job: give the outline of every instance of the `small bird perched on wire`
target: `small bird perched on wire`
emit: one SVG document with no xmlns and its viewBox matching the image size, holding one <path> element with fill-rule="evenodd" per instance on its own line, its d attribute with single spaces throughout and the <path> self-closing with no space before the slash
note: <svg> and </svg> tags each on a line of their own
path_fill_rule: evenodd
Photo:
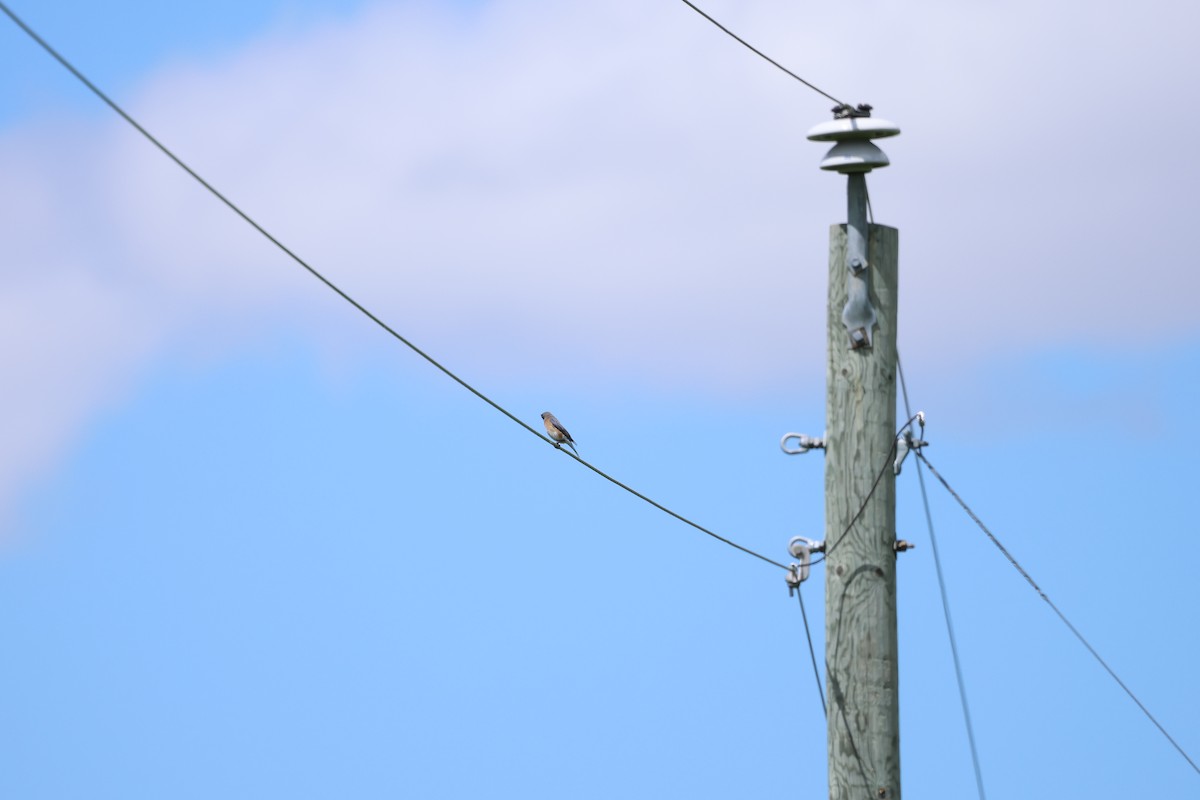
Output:
<svg viewBox="0 0 1200 800">
<path fill-rule="evenodd" d="M 547 411 L 541 414 L 545 428 L 550 437 L 555 441 L 555 447 L 559 448 L 562 444 L 566 444 L 575 454 L 578 458 L 578 453 L 574 446 L 574 440 L 566 429 L 552 413 Z"/>
</svg>

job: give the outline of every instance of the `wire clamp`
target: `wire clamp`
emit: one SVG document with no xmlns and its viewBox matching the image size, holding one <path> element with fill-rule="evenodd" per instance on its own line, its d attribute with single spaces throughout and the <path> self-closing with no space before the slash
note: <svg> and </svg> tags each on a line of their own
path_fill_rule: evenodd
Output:
<svg viewBox="0 0 1200 800">
<path fill-rule="evenodd" d="M 831 109 L 834 115 L 834 119 L 861 118 L 871 116 L 872 106 L 865 103 L 858 104 L 856 108 L 847 103 L 843 103 L 835 106 Z"/>
<path fill-rule="evenodd" d="M 784 453 L 790 455 L 802 454 L 807 452 L 812 449 L 825 449 L 826 444 L 824 439 L 811 437 L 800 433 L 787 433 L 781 438 L 780 446 Z M 788 446 L 788 441 L 795 438 L 797 445 L 793 448 Z"/>
<path fill-rule="evenodd" d="M 903 463 L 910 451 L 919 450 L 923 447 L 928 446 L 928 442 L 918 437 L 914 437 L 911 426 L 906 426 L 896 440 L 896 454 L 893 466 L 895 475 L 900 475 Z M 918 412 L 917 417 L 923 431 L 924 423 L 924 412 Z"/>
<path fill-rule="evenodd" d="M 916 547 L 916 544 L 903 539 L 899 539 L 894 542 L 893 546 L 893 550 L 898 553 L 907 551 Z"/>
<path fill-rule="evenodd" d="M 807 578 L 808 568 L 808 564 L 800 565 L 794 563 L 789 566 L 789 571 L 785 577 L 785 581 L 789 589 L 789 596 L 794 596 L 795 592 L 799 589 L 801 583 Z"/>
<path fill-rule="evenodd" d="M 797 536 L 789 540 L 788 549 L 789 553 L 800 561 L 789 566 L 789 571 L 784 580 L 788 584 L 790 597 L 798 589 L 801 583 L 809 577 L 812 552 L 825 552 L 825 542 L 812 540 L 805 537 Z"/>
</svg>

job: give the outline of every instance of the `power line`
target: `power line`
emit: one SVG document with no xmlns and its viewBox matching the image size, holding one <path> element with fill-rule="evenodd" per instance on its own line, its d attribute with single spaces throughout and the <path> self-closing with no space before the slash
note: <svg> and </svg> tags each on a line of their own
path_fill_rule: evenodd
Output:
<svg viewBox="0 0 1200 800">
<path fill-rule="evenodd" d="M 802 585 L 796 585 L 795 590 L 798 597 L 815 679 L 824 715 L 828 719 L 828 709 L 814 648 L 802 594 Z M 832 687 L 851 747 L 853 753 L 865 783 L 869 783 L 864 764 L 858 750 L 856 742 L 846 712 L 843 693 L 833 677 L 834 683 Z M 827 660 L 826 667 L 827 674 L 833 675 Z M 843 590 L 843 600 L 846 595 Z M 874 796 L 868 795 L 872 800 Z M 835 636 L 835 642 L 839 640 Z"/>
<path fill-rule="evenodd" d="M 286 246 L 184 162 L 140 124 L 12 11 L 5 3 L 0 0 L 0 8 L 14 23 L 92 92 L 145 138 L 219 200 L 285 254 L 378 326 L 461 386 L 529 432 L 557 449 L 557 444 L 475 388 L 388 325 Z M 789 567 L 721 536 L 660 504 L 573 454 L 567 453 L 595 473 L 674 518 L 730 546 L 786 571 Z"/>
<path fill-rule="evenodd" d="M 770 564 L 790 572 L 791 567 L 774 560 L 722 536 L 682 516 L 632 488 L 613 477 L 576 455 L 566 451 L 562 451 L 598 475 L 680 521 L 734 548 Z"/>
<path fill-rule="evenodd" d="M 1133 701 L 1196 772 L 1200 775 L 1200 768 L 1107 663 L 1096 650 L 1049 598 L 1027 572 L 919 450 L 914 453 L 927 467 L 976 524 L 981 529 L 1036 592 L 1050 607 L 1066 626 Z"/>
<path fill-rule="evenodd" d="M 809 88 L 838 104 L 838 106 L 849 106 L 847 104 L 789 70 L 738 36 L 704 11 L 688 0 L 681 0 L 688 6 L 729 36 L 766 61 Z"/>
<path fill-rule="evenodd" d="M 957 644 L 939 552 L 921 464 L 918 459 L 917 464 L 918 480 L 933 553 L 936 573 L 940 592 L 956 677 L 978 792 L 980 800 L 986 800 L 981 770 Z M 897 365 L 906 414 L 911 414 L 905 377 L 899 355 L 897 353 Z"/>
<path fill-rule="evenodd" d="M 818 666 L 813 643 L 802 594 L 802 584 L 796 587 L 796 593 L 799 599 L 799 605 L 801 612 L 815 679 L 823 711 L 827 718 L 828 712 L 821 678 Z"/>
</svg>

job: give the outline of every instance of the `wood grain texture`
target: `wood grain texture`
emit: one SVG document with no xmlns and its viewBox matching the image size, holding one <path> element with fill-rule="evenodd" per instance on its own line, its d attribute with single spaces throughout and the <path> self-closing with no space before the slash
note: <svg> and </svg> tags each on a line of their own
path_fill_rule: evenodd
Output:
<svg viewBox="0 0 1200 800">
<path fill-rule="evenodd" d="M 826 518 L 825 538 L 830 549 L 826 562 L 826 642 L 830 800 L 896 800 L 900 797 L 899 730 L 895 564 L 895 482 L 889 457 L 896 431 L 897 229 L 870 225 L 869 248 L 870 297 L 877 314 L 872 348 L 852 350 L 840 315 L 847 300 L 846 225 L 834 225 L 830 236 L 827 381 Z M 838 542 L 858 511 L 885 463 L 887 467 L 861 517 Z"/>
</svg>

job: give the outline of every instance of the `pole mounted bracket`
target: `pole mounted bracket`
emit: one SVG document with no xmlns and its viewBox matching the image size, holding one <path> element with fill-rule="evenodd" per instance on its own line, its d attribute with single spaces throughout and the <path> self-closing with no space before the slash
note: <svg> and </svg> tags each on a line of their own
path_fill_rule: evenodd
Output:
<svg viewBox="0 0 1200 800">
<path fill-rule="evenodd" d="M 850 349 L 863 349 L 872 347 L 872 331 L 877 319 L 875 310 L 869 301 L 869 245 L 868 200 L 865 175 L 874 169 L 887 166 L 891 163 L 885 153 L 870 140 L 898 135 L 901 129 L 888 121 L 870 116 L 871 105 L 861 103 L 856 109 L 842 103 L 833 109 L 835 120 L 817 125 L 809 131 L 807 138 L 814 141 L 831 141 L 835 143 L 821 163 L 821 169 L 848 175 L 848 210 L 846 264 L 848 269 L 847 284 L 848 300 L 842 312 L 842 320 L 848 332 Z"/>
<path fill-rule="evenodd" d="M 872 331 L 877 320 L 876 312 L 869 299 L 869 281 L 867 253 L 865 199 L 865 179 L 860 175 L 851 176 L 850 203 L 852 211 L 856 204 L 855 178 L 862 183 L 863 210 L 859 221 L 852 212 L 847 247 L 847 265 L 849 273 L 847 280 L 848 299 L 842 313 L 842 321 L 848 332 L 850 341 L 850 349 L 870 348 L 872 344 Z"/>
<path fill-rule="evenodd" d="M 894 475 L 899 475 L 901 471 L 901 467 L 909 452 L 915 450 L 919 451 L 923 446 L 928 446 L 928 442 L 922 439 L 914 437 L 911 426 L 905 428 L 897 438 L 896 445 L 896 454 L 893 466 L 894 470 Z"/>
<path fill-rule="evenodd" d="M 809 563 L 806 561 L 801 564 L 792 563 L 789 567 L 789 571 L 785 577 L 785 581 L 789 589 L 789 596 L 793 596 L 800 586 L 802 582 L 808 578 L 809 570 Z"/>
<path fill-rule="evenodd" d="M 780 446 L 784 453 L 790 455 L 802 454 L 814 449 L 824 449 L 826 444 L 824 439 L 811 437 L 800 433 L 787 433 L 781 438 Z M 796 441 L 796 447 L 789 447 L 788 442 L 794 438 Z"/>
<path fill-rule="evenodd" d="M 785 580 L 789 588 L 789 596 L 793 595 L 803 581 L 809 577 L 812 552 L 825 552 L 825 542 L 812 540 L 805 537 L 797 536 L 789 541 L 788 550 L 792 557 L 799 559 L 799 563 L 790 564 Z"/>
</svg>

